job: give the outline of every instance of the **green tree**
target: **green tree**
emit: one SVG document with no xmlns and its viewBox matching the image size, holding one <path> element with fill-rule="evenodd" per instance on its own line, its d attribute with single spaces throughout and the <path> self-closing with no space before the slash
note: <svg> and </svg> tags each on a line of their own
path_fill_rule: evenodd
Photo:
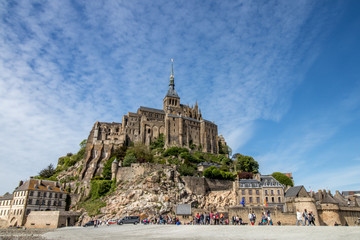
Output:
<svg viewBox="0 0 360 240">
<path fill-rule="evenodd" d="M 128 153 L 132 153 L 135 155 L 137 162 L 141 163 L 148 162 L 153 162 L 153 155 L 148 146 L 145 145 L 140 143 L 136 143 L 136 144 L 128 149 L 126 155 L 130 154 Z"/>
<path fill-rule="evenodd" d="M 252 157 L 239 154 L 237 156 L 237 162 L 236 167 L 238 171 L 240 170 L 245 172 L 249 172 L 258 173 L 259 166 L 258 162 L 253 159 Z"/>
<path fill-rule="evenodd" d="M 55 174 L 55 170 L 53 164 L 51 164 L 47 166 L 47 168 L 42 169 L 39 173 L 40 178 L 46 179 L 44 178 L 49 178 Z"/>
<path fill-rule="evenodd" d="M 129 152 L 125 157 L 123 162 L 123 166 L 126 167 L 130 166 L 132 163 L 136 163 L 137 161 L 137 159 L 134 153 L 133 152 Z"/>
<path fill-rule="evenodd" d="M 272 175 L 278 182 L 282 184 L 287 186 L 291 186 L 291 187 L 293 186 L 293 182 L 292 181 L 289 177 L 282 173 L 278 172 L 274 172 Z"/>
</svg>

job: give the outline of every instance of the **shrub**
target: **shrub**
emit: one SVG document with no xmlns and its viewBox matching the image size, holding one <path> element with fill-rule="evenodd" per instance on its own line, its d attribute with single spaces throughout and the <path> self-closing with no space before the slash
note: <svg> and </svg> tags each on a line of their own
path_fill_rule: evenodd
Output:
<svg viewBox="0 0 360 240">
<path fill-rule="evenodd" d="M 112 182 L 114 181 L 108 180 L 92 180 L 90 183 L 91 188 L 90 192 L 90 196 L 92 200 L 94 200 L 106 195 L 110 190 L 112 186 Z"/>
<path fill-rule="evenodd" d="M 188 152 L 190 151 L 186 148 L 172 147 L 165 150 L 165 152 L 163 154 L 164 157 L 170 156 L 174 156 L 178 157 L 180 153 L 187 152 Z"/>
<path fill-rule="evenodd" d="M 123 166 L 126 167 L 130 166 L 132 163 L 136 163 L 137 161 L 135 154 L 132 152 L 128 153 L 125 157 L 123 162 Z"/>
<path fill-rule="evenodd" d="M 195 172 L 195 168 L 192 166 L 184 164 L 181 164 L 179 168 L 178 167 L 178 172 L 179 172 L 181 176 L 193 176 Z"/>
</svg>

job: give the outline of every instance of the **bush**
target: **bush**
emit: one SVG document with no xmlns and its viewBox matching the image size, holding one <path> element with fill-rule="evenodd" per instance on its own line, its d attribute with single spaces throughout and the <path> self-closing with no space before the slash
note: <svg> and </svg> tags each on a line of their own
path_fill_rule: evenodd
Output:
<svg viewBox="0 0 360 240">
<path fill-rule="evenodd" d="M 184 164 L 183 164 L 178 168 L 178 172 L 179 172 L 181 176 L 193 176 L 195 172 L 195 168 L 192 166 Z"/>
<path fill-rule="evenodd" d="M 110 190 L 112 187 L 112 182 L 114 181 L 108 180 L 91 180 L 90 185 L 91 186 L 90 195 L 91 199 L 94 200 L 106 195 Z"/>
<path fill-rule="evenodd" d="M 108 159 L 104 165 L 102 174 L 104 178 L 110 180 L 112 175 L 112 173 L 111 169 L 113 161 L 117 158 L 114 156 L 109 159 Z"/>
<path fill-rule="evenodd" d="M 190 151 L 186 148 L 172 147 L 165 150 L 165 152 L 163 154 L 164 157 L 170 156 L 174 156 L 178 157 L 180 153 L 187 152 L 188 152 Z"/>
<path fill-rule="evenodd" d="M 127 150 L 126 156 L 127 155 L 132 153 L 135 155 L 137 163 L 152 162 L 153 162 L 153 155 L 150 150 L 149 147 L 143 144 L 139 143 L 138 143 L 131 147 Z"/>
<path fill-rule="evenodd" d="M 125 157 L 123 162 L 123 166 L 126 167 L 132 166 L 131 165 L 132 163 L 136 163 L 137 161 L 137 159 L 134 153 L 133 152 L 129 152 Z"/>
<path fill-rule="evenodd" d="M 164 138 L 164 134 L 159 134 L 159 136 L 155 141 L 150 144 L 150 148 L 151 150 L 156 149 L 160 149 L 164 148 L 165 143 L 163 142 L 165 142 Z"/>
<path fill-rule="evenodd" d="M 105 207 L 106 205 L 105 201 L 101 201 L 100 199 L 95 199 L 97 200 L 90 200 L 83 202 L 79 204 L 79 207 L 84 208 L 90 217 L 100 214 L 100 208 Z"/>
<path fill-rule="evenodd" d="M 212 166 L 204 170 L 203 175 L 204 177 L 212 179 L 228 180 L 232 180 L 232 182 L 235 178 L 235 176 L 230 172 L 222 171 L 215 166 Z"/>
</svg>

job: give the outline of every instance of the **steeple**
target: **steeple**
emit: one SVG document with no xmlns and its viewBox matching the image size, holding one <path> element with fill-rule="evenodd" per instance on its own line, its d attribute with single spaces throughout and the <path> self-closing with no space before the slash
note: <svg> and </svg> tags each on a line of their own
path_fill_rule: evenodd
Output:
<svg viewBox="0 0 360 240">
<path fill-rule="evenodd" d="M 175 90 L 174 76 L 173 69 L 173 59 L 171 59 L 171 73 L 170 78 L 169 89 L 165 97 L 165 98 L 167 97 L 180 98 Z"/>
</svg>

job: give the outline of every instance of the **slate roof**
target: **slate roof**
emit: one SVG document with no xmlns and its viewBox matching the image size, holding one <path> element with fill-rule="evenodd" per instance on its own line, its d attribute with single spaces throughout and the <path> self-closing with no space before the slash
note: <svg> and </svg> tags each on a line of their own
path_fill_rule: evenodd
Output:
<svg viewBox="0 0 360 240">
<path fill-rule="evenodd" d="M 218 167 L 221 166 L 220 164 L 216 163 L 204 162 L 199 163 L 197 166 L 203 166 L 207 167 L 214 166 Z"/>
<path fill-rule="evenodd" d="M 16 188 L 14 192 L 17 191 L 33 190 L 42 191 L 49 191 L 56 192 L 65 193 L 65 190 L 58 186 L 60 185 L 55 181 L 41 180 L 41 184 L 40 185 L 40 180 L 36 179 L 30 179 L 20 186 Z"/>
<path fill-rule="evenodd" d="M 4 196 L 0 197 L 0 201 L 7 200 L 12 200 L 13 198 L 13 194 L 5 194 Z"/>
<path fill-rule="evenodd" d="M 176 207 L 176 215 L 191 215 L 191 205 L 189 204 L 178 204 Z"/>
<path fill-rule="evenodd" d="M 169 89 L 165 97 L 169 97 L 180 98 L 177 93 L 175 89 L 171 87 L 169 87 Z"/>
<path fill-rule="evenodd" d="M 140 110 L 154 112 L 162 114 L 166 114 L 165 113 L 163 110 L 152 108 L 141 106 L 140 105 Z"/>
<path fill-rule="evenodd" d="M 288 189 L 285 194 L 285 197 L 297 197 L 301 189 L 302 187 L 303 189 L 303 185 L 299 186 L 295 186 Z"/>
</svg>

